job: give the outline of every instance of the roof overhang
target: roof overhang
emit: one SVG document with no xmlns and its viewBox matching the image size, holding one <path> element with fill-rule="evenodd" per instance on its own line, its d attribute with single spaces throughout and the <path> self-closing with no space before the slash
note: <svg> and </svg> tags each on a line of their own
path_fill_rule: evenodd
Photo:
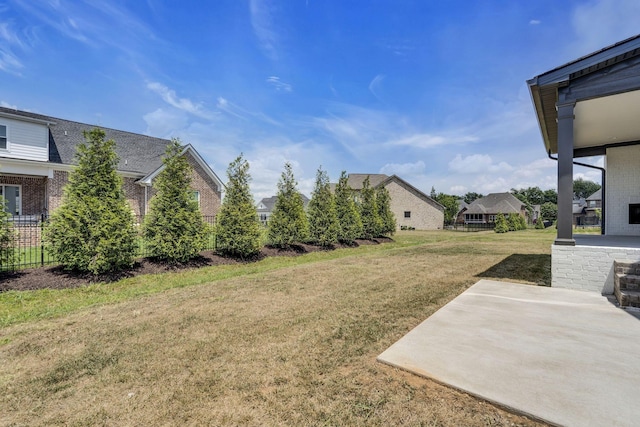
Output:
<svg viewBox="0 0 640 427">
<path fill-rule="evenodd" d="M 55 125 L 56 122 L 48 120 L 40 119 L 19 114 L 14 114 L 0 111 L 0 117 L 1 117 L 34 123 L 41 124 L 46 126 Z"/>
<path fill-rule="evenodd" d="M 557 153 L 558 128 L 557 123 L 557 107 L 558 103 L 575 102 L 574 115 L 574 157 L 606 154 L 606 148 L 611 146 L 633 144 L 640 142 L 640 34 L 535 77 L 527 82 L 545 146 L 545 150 L 550 153 Z"/>
</svg>

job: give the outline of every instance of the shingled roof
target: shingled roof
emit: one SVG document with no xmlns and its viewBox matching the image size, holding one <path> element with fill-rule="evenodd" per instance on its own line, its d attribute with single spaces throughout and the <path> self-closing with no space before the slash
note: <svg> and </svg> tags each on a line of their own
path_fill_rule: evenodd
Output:
<svg viewBox="0 0 640 427">
<path fill-rule="evenodd" d="M 264 198 L 259 202 L 257 210 L 259 212 L 271 212 L 273 211 L 278 198 L 278 196 L 272 196 L 270 197 Z M 308 197 L 301 193 L 300 194 L 303 202 L 303 206 L 306 207 L 310 201 Z M 264 208 L 261 208 L 260 205 L 264 205 Z"/>
<path fill-rule="evenodd" d="M 347 184 L 351 189 L 356 190 L 362 190 L 363 184 L 368 175 L 369 179 L 370 187 L 374 188 L 384 181 L 390 177 L 384 174 L 349 174 L 348 177 Z"/>
<path fill-rule="evenodd" d="M 475 200 L 469 204 L 464 214 L 501 214 L 520 213 L 524 204 L 511 193 L 491 193 L 484 197 Z"/>
<path fill-rule="evenodd" d="M 113 139 L 116 144 L 115 150 L 120 160 L 117 169 L 122 172 L 127 172 L 142 175 L 146 175 L 158 169 L 162 164 L 162 157 L 165 153 L 166 148 L 170 141 L 166 139 L 152 137 L 144 135 L 77 122 L 49 116 L 2 107 L 0 107 L 0 112 L 10 117 L 31 119 L 37 121 L 46 122 L 49 126 L 49 162 L 67 165 L 72 165 L 77 163 L 75 159 L 76 145 L 86 141 L 82 132 L 91 130 L 97 127 L 105 131 L 106 139 Z"/>
</svg>

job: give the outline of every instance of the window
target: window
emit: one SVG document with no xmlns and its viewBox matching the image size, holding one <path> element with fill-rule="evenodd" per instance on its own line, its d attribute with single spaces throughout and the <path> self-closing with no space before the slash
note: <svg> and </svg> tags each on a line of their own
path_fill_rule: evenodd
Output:
<svg viewBox="0 0 640 427">
<path fill-rule="evenodd" d="M 5 205 L 5 211 L 13 215 L 21 215 L 21 200 L 20 195 L 21 191 L 20 186 L 8 185 L 0 185 L 0 196 L 4 197 Z"/>
<path fill-rule="evenodd" d="M 199 207 L 200 207 L 200 192 L 198 191 L 192 191 L 192 199 L 196 201 Z"/>
<path fill-rule="evenodd" d="M 411 218 L 411 212 L 409 211 L 404 211 L 404 218 Z"/>
<path fill-rule="evenodd" d="M 8 142 L 7 144 L 8 139 L 7 134 L 7 126 L 3 125 L 0 125 L 0 149 L 2 149 L 6 150 L 8 147 Z"/>
<path fill-rule="evenodd" d="M 481 223 L 483 222 L 483 214 L 465 214 L 465 220 L 466 222 Z"/>
<path fill-rule="evenodd" d="M 629 204 L 629 224 L 640 224 L 640 204 Z"/>
<path fill-rule="evenodd" d="M 492 215 L 494 214 L 490 215 L 489 214 L 488 221 L 491 223 L 495 223 L 496 217 L 496 215 Z"/>
</svg>

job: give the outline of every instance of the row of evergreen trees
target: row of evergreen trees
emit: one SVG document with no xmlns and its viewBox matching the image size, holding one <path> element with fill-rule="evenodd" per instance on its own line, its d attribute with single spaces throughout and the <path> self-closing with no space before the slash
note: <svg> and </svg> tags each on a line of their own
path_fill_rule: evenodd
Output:
<svg viewBox="0 0 640 427">
<path fill-rule="evenodd" d="M 83 133 L 87 142 L 79 144 L 76 155 L 78 166 L 70 173 L 68 183 L 65 187 L 61 206 L 53 212 L 43 234 L 43 239 L 54 258 L 66 269 L 98 274 L 125 269 L 132 266 L 138 246 L 138 236 L 132 212 L 125 198 L 122 179 L 116 172 L 118 161 L 113 140 L 105 140 L 105 131 L 98 129 Z M 184 262 L 196 256 L 204 247 L 207 230 L 197 203 L 190 194 L 191 167 L 183 153 L 183 145 L 175 138 L 168 146 L 163 160 L 164 168 L 154 180 L 155 193 L 141 228 L 142 238 L 152 256 L 171 262 Z"/>
<path fill-rule="evenodd" d="M 390 197 L 387 189 L 382 186 L 374 190 L 370 185 L 368 176 L 365 180 L 358 201 L 353 190 L 348 186 L 346 172 L 343 171 L 334 192 L 331 191 L 328 174 L 322 168 L 318 168 L 314 189 L 306 213 L 303 200 L 297 188 L 297 184 L 290 164 L 286 163 L 278 185 L 277 199 L 272 213 L 267 224 L 266 243 L 281 248 L 289 247 L 293 244 L 306 242 L 328 247 L 338 243 L 353 244 L 358 237 L 367 239 L 394 234 L 396 227 L 395 218 L 390 208 Z M 254 256 L 263 245 L 262 234 L 262 227 L 258 220 L 256 208 L 249 187 L 250 179 L 248 162 L 241 155 L 229 165 L 227 193 L 217 218 L 216 233 L 216 248 L 220 253 L 244 258 Z"/>
<path fill-rule="evenodd" d="M 86 141 L 78 146 L 76 156 L 78 166 L 69 174 L 69 182 L 65 187 L 61 206 L 53 212 L 43 234 L 43 240 L 54 258 L 66 269 L 100 274 L 132 267 L 139 242 L 132 212 L 125 198 L 122 179 L 116 172 L 118 161 L 113 140 L 105 140 L 105 132 L 99 129 L 84 133 Z M 390 207 L 390 196 L 385 188 L 372 189 L 366 179 L 358 202 L 347 184 L 346 172 L 342 173 L 334 195 L 330 190 L 328 176 L 322 169 L 318 169 L 315 188 L 306 213 L 290 164 L 287 163 L 278 185 L 278 199 L 267 228 L 267 243 L 281 248 L 306 241 L 328 247 L 337 243 L 353 243 L 356 238 L 370 238 L 394 233 L 396 226 Z M 164 168 L 154 180 L 155 193 L 141 227 L 141 236 L 151 256 L 173 263 L 187 261 L 197 256 L 204 246 L 209 230 L 191 193 L 190 186 L 192 169 L 183 153 L 184 149 L 179 140 L 175 139 L 168 146 L 163 160 Z M 223 254 L 245 258 L 257 255 L 264 243 L 264 230 L 258 219 L 256 208 L 249 187 L 250 179 L 248 162 L 241 155 L 230 164 L 227 172 L 229 181 L 225 197 L 218 215 L 215 230 L 217 251 Z M 7 239 L 0 235 L 0 245 Z"/>
</svg>

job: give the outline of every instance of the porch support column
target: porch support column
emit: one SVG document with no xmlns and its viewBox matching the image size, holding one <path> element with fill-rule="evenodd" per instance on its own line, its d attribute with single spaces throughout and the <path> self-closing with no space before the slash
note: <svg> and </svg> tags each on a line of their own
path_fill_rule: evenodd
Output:
<svg viewBox="0 0 640 427">
<path fill-rule="evenodd" d="M 554 244 L 559 245 L 575 245 L 575 241 L 572 234 L 573 212 L 572 206 L 573 196 L 573 157 L 574 135 L 573 129 L 574 121 L 574 113 L 575 101 L 562 103 L 557 105 L 558 117 L 558 204 L 557 237 Z"/>
</svg>

